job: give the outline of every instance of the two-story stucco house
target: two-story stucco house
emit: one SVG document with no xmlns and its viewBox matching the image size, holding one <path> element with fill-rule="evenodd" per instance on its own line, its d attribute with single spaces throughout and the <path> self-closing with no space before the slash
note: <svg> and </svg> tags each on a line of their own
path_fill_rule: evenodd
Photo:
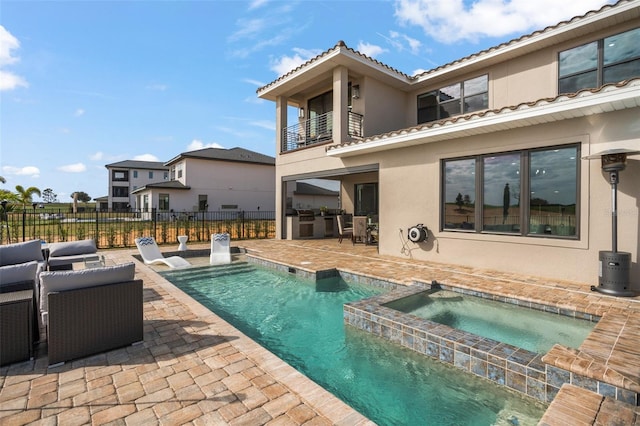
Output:
<svg viewBox="0 0 640 426">
<path fill-rule="evenodd" d="M 155 208 L 158 212 L 181 211 L 253 211 L 260 210 L 273 211 L 275 196 L 275 158 L 237 147 L 232 149 L 208 148 L 181 153 L 164 164 L 168 171 L 169 179 L 149 183 L 133 191 L 138 209 L 148 212 Z"/>
<path fill-rule="evenodd" d="M 108 195 L 106 198 L 106 207 L 102 201 L 100 210 L 125 211 L 136 207 L 136 197 L 131 192 L 150 183 L 168 180 L 169 176 L 169 168 L 162 162 L 143 161 L 131 160 L 126 160 L 105 165 L 108 171 Z"/>
<path fill-rule="evenodd" d="M 257 91 L 258 97 L 276 102 L 276 210 L 278 238 L 287 238 L 286 196 L 289 183 L 312 177 L 339 180 L 341 206 L 347 213 L 378 216 L 379 254 L 509 271 L 598 284 L 599 252 L 612 247 L 612 188 L 598 161 L 583 158 L 608 149 L 640 150 L 640 1 L 622 1 L 411 77 L 340 43 Z M 630 153 L 617 185 L 618 250 L 631 253 L 631 281 L 640 290 L 639 240 L 640 178 L 640 155 Z M 412 242 L 407 231 L 420 223 L 428 228 L 427 241 Z M 291 107 L 299 109 L 296 117 L 287 117 Z"/>
</svg>

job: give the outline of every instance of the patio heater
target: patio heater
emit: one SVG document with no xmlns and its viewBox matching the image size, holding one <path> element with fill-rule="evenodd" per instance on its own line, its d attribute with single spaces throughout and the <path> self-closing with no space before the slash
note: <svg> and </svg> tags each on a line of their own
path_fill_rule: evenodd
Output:
<svg viewBox="0 0 640 426">
<path fill-rule="evenodd" d="M 617 248 L 617 186 L 619 182 L 619 173 L 626 168 L 626 159 L 628 155 L 640 154 L 640 151 L 625 149 L 611 149 L 584 157 L 582 159 L 601 159 L 601 164 L 602 170 L 609 173 L 609 180 L 612 190 L 612 251 L 599 251 L 599 285 L 590 287 L 592 291 L 597 291 L 607 295 L 627 297 L 635 296 L 634 292 L 630 290 L 630 276 L 631 254 L 626 252 L 619 252 Z"/>
</svg>

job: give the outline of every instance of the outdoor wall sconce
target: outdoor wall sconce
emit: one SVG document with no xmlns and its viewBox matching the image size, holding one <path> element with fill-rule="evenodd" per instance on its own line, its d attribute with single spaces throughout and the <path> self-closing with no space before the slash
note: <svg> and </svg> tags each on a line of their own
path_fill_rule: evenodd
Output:
<svg viewBox="0 0 640 426">
<path fill-rule="evenodd" d="M 626 166 L 626 159 L 628 155 L 640 154 L 640 151 L 627 149 L 611 149 L 584 157 L 582 158 L 590 160 L 600 158 L 602 170 L 609 173 L 609 180 L 612 190 L 612 251 L 599 251 L 599 283 L 598 287 L 592 285 L 591 290 L 614 296 L 631 297 L 636 295 L 630 288 L 630 276 L 631 254 L 626 252 L 618 252 L 617 247 L 617 186 L 619 182 L 619 174 Z"/>
<path fill-rule="evenodd" d="M 304 107 L 300 107 L 298 110 L 298 118 L 303 119 L 305 116 Z"/>
<path fill-rule="evenodd" d="M 360 95 L 360 89 L 359 85 L 356 85 L 352 86 L 352 98 L 355 99 L 359 99 Z"/>
</svg>

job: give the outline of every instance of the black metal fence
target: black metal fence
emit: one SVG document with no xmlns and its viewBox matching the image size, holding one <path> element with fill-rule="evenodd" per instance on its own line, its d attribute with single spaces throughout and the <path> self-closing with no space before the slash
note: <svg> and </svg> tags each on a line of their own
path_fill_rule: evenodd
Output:
<svg viewBox="0 0 640 426">
<path fill-rule="evenodd" d="M 93 238 L 100 249 L 112 248 L 135 247 L 135 238 L 142 236 L 153 236 L 159 244 L 176 244 L 178 235 L 187 235 L 190 242 L 208 242 L 212 233 L 229 233 L 232 239 L 266 239 L 275 237 L 275 211 L 241 211 L 219 212 L 204 211 L 192 212 L 161 212 L 154 210 L 147 211 L 105 212 L 100 211 L 76 213 L 69 213 L 61 209 L 57 212 L 15 211 L 0 211 L 0 244 L 40 239 L 48 243 L 80 240 Z"/>
</svg>

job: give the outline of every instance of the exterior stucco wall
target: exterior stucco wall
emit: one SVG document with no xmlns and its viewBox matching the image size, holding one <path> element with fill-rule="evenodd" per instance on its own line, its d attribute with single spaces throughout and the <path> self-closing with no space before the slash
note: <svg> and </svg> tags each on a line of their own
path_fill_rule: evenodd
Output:
<svg viewBox="0 0 640 426">
<path fill-rule="evenodd" d="M 355 104 L 353 111 L 365 115 L 363 131 L 365 137 L 387 132 L 393 129 L 403 128 L 407 126 L 408 115 L 406 109 L 407 102 L 405 93 L 392 88 L 368 76 L 360 86 L 361 98 L 364 105 L 364 109 L 358 109 Z"/>
<path fill-rule="evenodd" d="M 637 110 L 573 120 L 560 123 L 439 143 L 389 151 L 379 156 L 380 240 L 379 250 L 381 254 L 465 265 L 473 267 L 484 267 L 598 284 L 598 251 L 611 249 L 611 191 L 607 176 L 602 176 L 599 161 L 581 160 L 579 203 L 580 209 L 580 239 L 574 240 L 440 231 L 440 193 L 441 181 L 440 160 L 467 155 L 506 151 L 578 142 L 582 144 L 582 155 L 619 145 L 640 149 L 640 142 L 633 130 Z M 630 159 L 626 170 L 622 172 L 618 198 L 619 220 L 618 250 L 632 253 L 632 282 L 640 284 L 640 269 L 638 265 L 639 205 L 640 159 Z M 423 222 L 431 230 L 429 242 L 416 244 L 406 241 L 407 228 Z"/>
<path fill-rule="evenodd" d="M 275 170 L 274 166 L 247 163 L 216 161 L 197 159 L 187 159 L 185 169 L 185 183 L 190 187 L 190 191 L 183 191 L 186 195 L 180 195 L 180 191 L 176 191 L 177 204 L 171 202 L 171 204 L 190 210 L 198 206 L 198 195 L 208 195 L 209 212 L 220 210 L 222 205 L 238 205 L 239 210 L 255 211 L 258 207 L 262 210 L 272 211 L 276 208 L 274 204 L 275 182 Z"/>
</svg>

